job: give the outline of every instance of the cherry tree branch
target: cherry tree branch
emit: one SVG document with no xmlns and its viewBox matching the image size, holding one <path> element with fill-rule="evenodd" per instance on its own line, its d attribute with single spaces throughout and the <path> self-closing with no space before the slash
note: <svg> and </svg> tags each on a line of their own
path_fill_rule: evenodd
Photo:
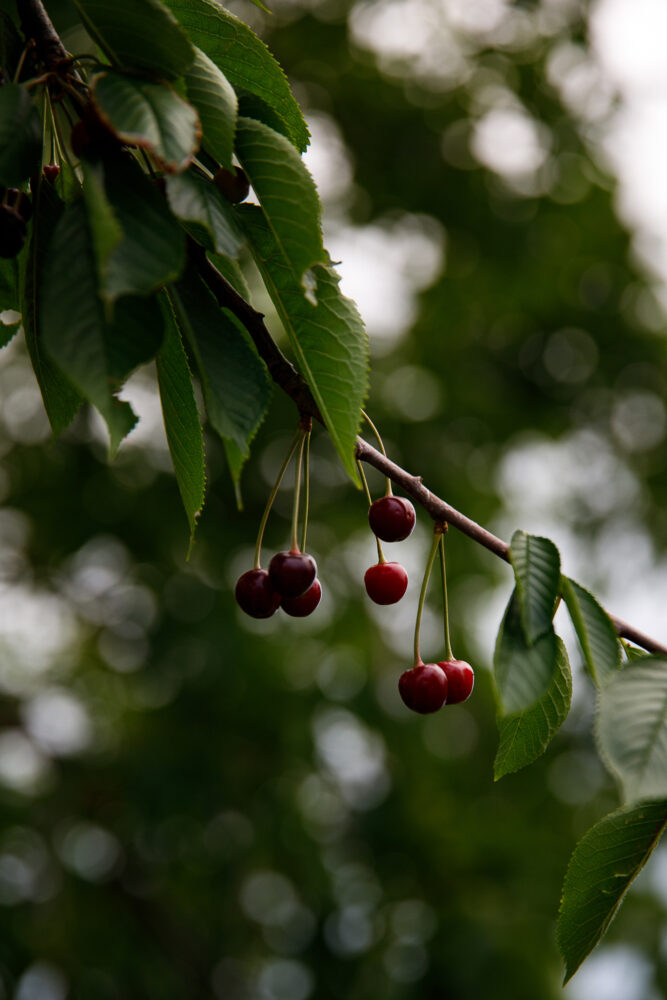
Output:
<svg viewBox="0 0 667 1000">
<path fill-rule="evenodd" d="M 66 50 L 49 17 L 41 0 L 17 0 L 17 9 L 26 41 L 34 40 L 38 57 L 42 60 L 48 70 L 58 70 L 62 63 L 68 58 Z"/>
<path fill-rule="evenodd" d="M 323 423 L 322 417 L 305 381 L 279 349 L 266 326 L 263 315 L 247 303 L 202 253 L 195 252 L 197 265 L 201 275 L 221 307 L 230 311 L 241 321 L 253 340 L 260 355 L 266 363 L 272 378 L 286 394 L 292 398 L 301 414 L 308 415 Z M 413 475 L 392 461 L 359 436 L 356 446 L 356 457 L 377 469 L 425 509 L 434 521 L 444 521 L 505 561 L 509 563 L 509 547 L 507 543 L 453 507 L 424 486 L 421 476 Z M 607 612 L 619 636 L 629 640 L 649 652 L 667 656 L 667 647 L 623 620 Z"/>
</svg>

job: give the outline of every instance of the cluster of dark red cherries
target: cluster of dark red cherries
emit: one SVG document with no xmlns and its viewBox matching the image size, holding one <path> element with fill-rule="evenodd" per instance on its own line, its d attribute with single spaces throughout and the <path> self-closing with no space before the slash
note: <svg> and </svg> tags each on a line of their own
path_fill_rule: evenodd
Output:
<svg viewBox="0 0 667 1000">
<path fill-rule="evenodd" d="M 269 618 L 280 608 L 292 617 L 307 617 L 317 608 L 322 594 L 315 559 L 305 551 L 305 524 L 301 549 L 296 542 L 301 466 L 304 444 L 308 442 L 310 431 L 309 427 L 292 446 L 269 499 L 259 531 L 254 568 L 243 573 L 237 581 L 235 592 L 236 601 L 244 612 L 257 619 Z M 408 708 L 423 715 L 437 711 L 445 704 L 451 705 L 466 701 L 474 687 L 474 672 L 469 663 L 453 658 L 449 636 L 444 547 L 445 524 L 435 524 L 433 541 L 421 589 L 415 630 L 414 665 L 400 676 L 398 687 L 402 700 Z M 359 469 L 369 502 L 369 524 L 377 540 L 378 562 L 365 571 L 364 584 L 369 597 L 379 605 L 394 605 L 405 595 L 408 582 L 407 572 L 400 563 L 386 561 L 380 543 L 402 541 L 412 533 L 416 519 L 414 507 L 407 499 L 394 496 L 388 481 L 386 495 L 372 503 L 363 469 Z M 260 567 L 261 540 L 268 515 L 288 462 L 299 444 L 291 548 L 273 555 L 267 570 Z M 445 627 L 446 659 L 436 663 L 424 663 L 419 652 L 419 632 L 427 585 L 435 558 L 439 551 L 441 560 Z"/>
</svg>

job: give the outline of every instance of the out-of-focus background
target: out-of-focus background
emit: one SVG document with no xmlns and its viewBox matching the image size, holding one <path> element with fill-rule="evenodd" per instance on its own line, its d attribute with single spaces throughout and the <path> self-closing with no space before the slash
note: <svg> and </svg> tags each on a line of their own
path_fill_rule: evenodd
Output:
<svg viewBox="0 0 667 1000">
<path fill-rule="evenodd" d="M 409 541 L 386 549 L 410 571 L 409 594 L 395 609 L 372 606 L 363 592 L 362 573 L 376 559 L 363 497 L 348 484 L 323 432 L 313 439 L 310 547 L 318 560 L 325 597 L 312 619 L 247 620 L 234 605 L 233 583 L 251 564 L 256 525 L 295 424 L 292 404 L 278 397 L 243 479 L 244 511 L 237 512 L 220 444 L 208 436 L 209 491 L 192 560 L 186 564 L 187 531 L 161 426 L 152 370 L 136 375 L 128 391 L 143 420 L 108 466 L 101 424 L 88 413 L 54 444 L 19 337 L 0 359 L 0 997 L 15 1000 L 330 1000 L 556 1000 L 657 1000 L 667 994 L 667 848 L 658 850 L 598 951 L 562 993 L 554 929 L 563 874 L 575 841 L 618 800 L 597 759 L 591 733 L 593 696 L 570 632 L 559 618 L 575 670 L 574 709 L 561 734 L 538 764 L 494 786 L 492 768 L 496 737 L 490 675 L 494 635 L 511 588 L 510 569 L 454 531 L 447 538 L 454 650 L 475 665 L 477 682 L 470 702 L 423 719 L 402 708 L 395 682 L 410 661 L 416 599 L 430 531 L 424 516 Z M 274 0 L 272 16 L 237 0 L 231 8 L 256 28 L 280 59 L 308 116 L 314 140 L 306 158 L 324 198 L 326 242 L 367 322 L 374 364 L 369 408 L 392 455 L 453 504 L 506 538 L 518 527 L 553 537 L 567 570 L 621 616 L 666 641 L 667 525 L 665 283 L 667 279 L 667 10 L 662 0 L 504 2 L 500 0 Z M 287 545 L 291 493 L 282 490 L 266 536 L 268 553 Z M 423 628 L 423 653 L 442 658 L 442 624 L 435 587 Z M 48 10 L 66 28 L 68 4 L 54 1 Z"/>
</svg>

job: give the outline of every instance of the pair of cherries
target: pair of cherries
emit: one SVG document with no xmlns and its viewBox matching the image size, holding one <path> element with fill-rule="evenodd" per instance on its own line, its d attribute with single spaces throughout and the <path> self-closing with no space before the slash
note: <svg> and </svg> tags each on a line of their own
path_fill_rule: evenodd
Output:
<svg viewBox="0 0 667 1000">
<path fill-rule="evenodd" d="M 445 704 L 449 705 L 462 703 L 469 698 L 474 686 L 474 673 L 472 667 L 465 661 L 453 659 L 427 664 L 420 662 L 400 676 L 398 685 L 401 698 L 408 708 L 421 714 L 429 714 L 437 711 Z"/>
<path fill-rule="evenodd" d="M 322 592 L 320 583 L 317 577 L 317 566 L 313 557 L 296 549 L 279 552 L 270 560 L 268 571 L 258 568 L 245 572 L 237 582 L 235 590 L 236 601 L 244 612 L 252 617 L 260 619 L 271 617 L 281 607 L 291 617 L 305 617 L 311 614 L 319 604 Z"/>
<path fill-rule="evenodd" d="M 389 542 L 402 541 L 410 535 L 414 527 L 416 518 L 414 507 L 407 499 L 388 494 L 372 503 L 369 509 L 369 523 L 376 538 Z M 364 580 L 366 590 L 370 598 L 379 605 L 390 605 L 398 602 L 406 592 L 408 581 L 407 572 L 399 562 L 387 562 L 382 557 L 380 562 L 370 567 L 365 573 Z"/>
</svg>

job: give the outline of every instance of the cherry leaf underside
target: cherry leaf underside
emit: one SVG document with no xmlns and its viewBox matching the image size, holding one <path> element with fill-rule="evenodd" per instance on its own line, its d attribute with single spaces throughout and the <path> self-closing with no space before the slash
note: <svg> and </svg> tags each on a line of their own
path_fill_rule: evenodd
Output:
<svg viewBox="0 0 667 1000">
<path fill-rule="evenodd" d="M 248 26 L 213 0 L 167 0 L 167 5 L 186 30 L 193 43 L 213 60 L 236 90 L 240 88 L 248 91 L 260 98 L 277 113 L 285 124 L 291 140 L 300 153 L 306 150 L 309 140 L 309 132 L 301 111 L 292 93 L 288 82 L 280 66 L 266 46 Z"/>
<path fill-rule="evenodd" d="M 566 964 L 565 983 L 571 978 L 607 930 L 633 880 L 647 862 L 667 823 L 667 802 L 663 800 L 622 808 L 603 819 L 587 832 L 576 847 L 570 861 L 564 883 L 557 932 L 557 944 Z"/>
<path fill-rule="evenodd" d="M 596 730 L 602 758 L 619 782 L 625 804 L 631 804 L 647 800 L 667 799 L 667 659 L 651 656 L 634 660 L 606 681 L 599 694 Z"/>
<path fill-rule="evenodd" d="M 167 179 L 167 196 L 169 205 L 174 215 L 181 220 L 186 231 L 204 247 L 219 254 L 236 258 L 244 241 L 242 233 L 229 203 L 210 180 L 191 170 L 184 173 Z"/>
<path fill-rule="evenodd" d="M 588 671 L 598 687 L 602 685 L 620 669 L 622 648 L 618 635 L 609 617 L 593 595 L 574 581 L 564 577 L 561 582 L 563 598 L 566 604 L 581 646 Z"/>
</svg>

